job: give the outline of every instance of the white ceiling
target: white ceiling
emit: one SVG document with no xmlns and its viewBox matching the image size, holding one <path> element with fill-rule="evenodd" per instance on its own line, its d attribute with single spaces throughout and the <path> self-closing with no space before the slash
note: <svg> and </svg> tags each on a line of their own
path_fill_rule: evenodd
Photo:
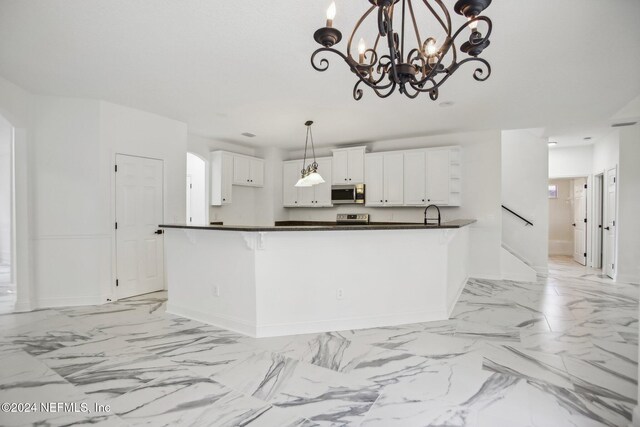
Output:
<svg viewBox="0 0 640 427">
<path fill-rule="evenodd" d="M 609 118 L 640 94 L 640 24 L 640 0 L 495 0 L 485 13 L 495 22 L 492 43 L 483 56 L 491 62 L 494 74 L 483 84 L 471 79 L 472 67 L 462 68 L 441 88 L 439 101 L 434 103 L 425 96 L 413 101 L 397 94 L 383 101 L 366 90 L 362 101 L 352 100 L 353 75 L 339 58 L 332 58 L 329 70 L 321 74 L 310 67 L 309 58 L 316 46 L 312 34 L 324 21 L 324 11 L 331 0 L 226 0 L 0 0 L 0 75 L 33 92 L 54 95 L 99 98 L 168 116 L 188 123 L 191 132 L 220 139 L 259 146 L 299 147 L 304 136 L 304 120 L 313 119 L 316 123 L 314 133 L 318 145 L 332 145 L 399 137 L 480 129 L 505 129 L 543 127 L 576 130 L 576 136 L 589 126 L 603 130 Z M 369 4 L 367 0 L 336 0 L 338 13 L 334 24 L 346 34 Z M 454 107 L 440 108 L 441 101 L 454 101 Z M 259 135 L 251 139 L 239 135 L 244 131 Z"/>
</svg>

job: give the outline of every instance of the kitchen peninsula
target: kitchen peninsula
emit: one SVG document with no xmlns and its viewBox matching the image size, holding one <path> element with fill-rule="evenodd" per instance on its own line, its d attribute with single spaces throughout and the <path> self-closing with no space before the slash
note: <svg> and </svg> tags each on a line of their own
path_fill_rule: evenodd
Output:
<svg viewBox="0 0 640 427">
<path fill-rule="evenodd" d="M 437 225 L 380 223 L 341 225 L 323 223 L 316 225 L 288 222 L 273 226 L 205 226 L 161 225 L 165 232 L 166 271 L 168 286 L 167 312 L 201 321 L 256 337 L 262 337 L 374 327 L 447 319 L 468 278 L 469 250 L 469 226 L 475 220 L 456 220 Z"/>
</svg>

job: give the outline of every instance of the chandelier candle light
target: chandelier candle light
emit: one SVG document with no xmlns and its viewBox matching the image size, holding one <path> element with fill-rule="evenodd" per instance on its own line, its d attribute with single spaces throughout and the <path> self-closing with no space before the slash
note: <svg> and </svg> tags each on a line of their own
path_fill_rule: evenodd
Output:
<svg viewBox="0 0 640 427">
<path fill-rule="evenodd" d="M 473 73 L 474 80 L 485 81 L 491 74 L 490 64 L 485 59 L 477 57 L 490 45 L 489 39 L 492 29 L 492 21 L 487 17 L 478 15 L 491 4 L 491 0 L 458 0 L 454 6 L 454 11 L 468 19 L 454 33 L 449 11 L 441 0 L 422 0 L 430 15 L 445 32 L 440 41 L 433 37 L 421 39 L 412 0 L 368 0 L 372 5 L 357 22 L 348 40 L 346 54 L 332 47 L 342 40 L 342 33 L 332 26 L 336 11 L 335 2 L 328 8 L 326 26 L 315 31 L 314 38 L 322 46 L 311 55 L 311 65 L 318 71 L 328 70 L 329 61 L 323 57 L 316 63 L 316 55 L 327 52 L 335 53 L 344 60 L 358 79 L 353 89 L 353 99 L 360 100 L 363 95 L 362 84 L 369 86 L 380 98 L 386 98 L 396 90 L 410 98 L 415 98 L 421 93 L 428 93 L 432 100 L 437 100 L 439 88 L 460 66 L 468 62 L 477 62 L 478 66 Z M 377 35 L 372 48 L 367 49 L 363 38 L 359 39 L 357 60 L 352 56 L 354 36 L 368 16 L 377 11 Z M 458 60 L 458 50 L 455 43 L 457 37 L 467 28 L 471 31 L 468 39 L 458 49 L 469 57 Z M 409 38 L 415 38 L 416 45 L 412 48 L 405 44 L 405 30 Z M 394 19 L 401 24 L 400 34 L 393 29 Z M 484 36 L 479 30 L 477 25 L 482 22 L 484 27 Z"/>
<path fill-rule="evenodd" d="M 294 186 L 297 187 L 309 187 L 326 182 L 318 172 L 318 166 L 316 159 L 311 126 L 314 121 L 308 121 L 304 124 L 307 128 L 305 147 L 301 177 Z M 313 162 L 306 166 L 306 157 L 309 140 L 311 140 L 311 145 L 313 157 Z M 327 14 L 327 25 L 331 24 L 331 19 L 329 17 L 329 11 Z"/>
</svg>

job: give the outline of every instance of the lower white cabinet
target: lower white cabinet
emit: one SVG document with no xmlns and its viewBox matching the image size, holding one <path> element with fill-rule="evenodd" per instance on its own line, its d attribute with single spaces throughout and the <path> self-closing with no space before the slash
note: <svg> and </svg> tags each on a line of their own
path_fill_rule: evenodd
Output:
<svg viewBox="0 0 640 427">
<path fill-rule="evenodd" d="M 402 206 L 404 202 L 404 195 L 403 156 L 403 152 L 392 152 L 388 153 L 365 154 L 365 204 L 368 206 Z"/>
<path fill-rule="evenodd" d="M 332 168 L 332 158 L 317 158 L 318 172 L 324 179 L 325 183 L 309 187 L 295 187 L 296 182 L 301 178 L 302 160 L 287 161 L 283 163 L 283 207 L 328 207 L 332 206 L 331 199 Z"/>
</svg>

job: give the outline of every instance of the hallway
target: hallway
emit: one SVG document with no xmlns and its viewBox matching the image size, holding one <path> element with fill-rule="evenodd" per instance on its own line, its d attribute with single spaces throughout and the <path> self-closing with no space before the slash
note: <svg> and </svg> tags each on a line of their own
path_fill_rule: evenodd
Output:
<svg viewBox="0 0 640 427">
<path fill-rule="evenodd" d="M 18 425 L 39 421 L 54 425 L 90 420 L 101 425 L 152 425 L 278 426 L 352 425 L 375 426 L 561 426 L 628 425 L 637 398 L 638 322 L 638 286 L 614 283 L 564 256 L 551 259 L 549 275 L 535 283 L 470 279 L 450 320 L 374 329 L 256 339 L 164 313 L 165 293 L 152 294 L 102 306 L 54 309 L 0 316 L 0 393 L 3 401 L 16 402 L 72 401 L 112 405 L 109 413 L 2 414 L 2 425 Z"/>
</svg>

